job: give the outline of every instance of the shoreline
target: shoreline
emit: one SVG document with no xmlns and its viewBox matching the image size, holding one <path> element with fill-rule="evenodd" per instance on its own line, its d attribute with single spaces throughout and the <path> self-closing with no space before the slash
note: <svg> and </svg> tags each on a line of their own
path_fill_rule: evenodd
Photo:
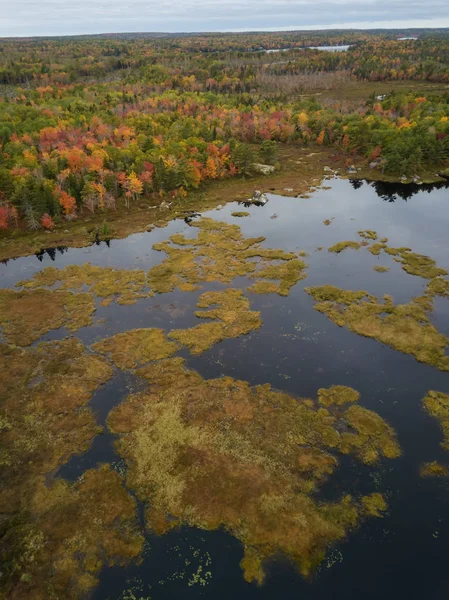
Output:
<svg viewBox="0 0 449 600">
<path fill-rule="evenodd" d="M 357 173 L 348 173 L 344 155 L 337 155 L 333 149 L 314 146 L 300 147 L 285 144 L 279 148 L 280 169 L 269 175 L 258 174 L 248 179 L 236 178 L 212 181 L 200 189 L 190 192 L 188 197 L 183 199 L 173 199 L 169 208 L 164 207 L 164 202 L 155 205 L 153 200 L 146 202 L 143 197 L 139 204 L 127 209 L 122 205 L 115 212 L 93 214 L 75 221 L 58 223 L 52 231 L 29 232 L 22 229 L 16 229 L 9 233 L 4 233 L 0 238 L 0 261 L 5 262 L 18 258 L 35 254 L 48 249 L 62 247 L 87 247 L 99 241 L 106 241 L 125 238 L 133 234 L 148 231 L 155 227 L 162 227 L 172 220 L 185 217 L 194 212 L 203 212 L 233 201 L 244 201 L 252 196 L 255 189 L 259 189 L 263 192 L 292 197 L 303 197 L 319 188 L 323 182 L 335 176 L 346 179 L 377 181 L 404 184 L 414 183 L 414 178 L 404 179 L 390 176 L 364 166 L 358 167 L 356 162 Z M 423 172 L 420 176 L 420 184 L 435 184 L 449 181 L 443 177 Z"/>
</svg>

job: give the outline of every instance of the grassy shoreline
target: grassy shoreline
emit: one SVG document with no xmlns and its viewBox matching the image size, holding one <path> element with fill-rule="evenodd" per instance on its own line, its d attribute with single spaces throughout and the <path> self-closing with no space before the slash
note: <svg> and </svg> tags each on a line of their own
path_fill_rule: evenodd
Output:
<svg viewBox="0 0 449 600">
<path fill-rule="evenodd" d="M 169 208 L 164 207 L 152 200 L 146 202 L 144 197 L 139 203 L 128 209 L 121 205 L 113 212 L 93 214 L 75 221 L 58 223 L 52 231 L 43 231 L 31 232 L 21 229 L 3 233 L 0 237 L 0 261 L 5 261 L 37 253 L 45 249 L 61 247 L 87 247 L 97 240 L 112 239 L 122 239 L 132 234 L 148 231 L 153 227 L 162 226 L 175 218 L 182 218 L 190 213 L 207 211 L 232 201 L 243 201 L 251 197 L 255 189 L 285 196 L 303 196 L 315 190 L 329 174 L 323 167 L 330 166 L 340 177 L 350 179 L 365 179 L 371 181 L 402 182 L 400 178 L 390 176 L 364 166 L 358 168 L 356 173 L 348 175 L 344 155 L 336 155 L 334 150 L 321 147 L 300 147 L 292 145 L 282 145 L 279 153 L 280 169 L 271 175 L 256 175 L 248 179 L 235 178 L 214 181 L 190 193 L 186 199 L 174 199 Z M 436 183 L 446 180 L 434 174 L 420 173 L 422 183 Z M 413 181 L 409 178 L 405 183 Z"/>
</svg>

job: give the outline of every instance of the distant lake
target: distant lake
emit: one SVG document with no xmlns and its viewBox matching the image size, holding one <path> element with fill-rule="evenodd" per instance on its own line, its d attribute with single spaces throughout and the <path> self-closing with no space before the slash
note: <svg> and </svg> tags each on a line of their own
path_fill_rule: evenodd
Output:
<svg viewBox="0 0 449 600">
<path fill-rule="evenodd" d="M 347 51 L 350 47 L 350 45 L 337 45 L 335 46 L 318 46 L 314 47 L 310 46 L 305 48 L 320 50 L 330 52 L 340 52 Z M 303 48 L 280 48 L 278 49 L 269 49 L 264 51 L 267 53 L 275 53 L 282 52 L 294 49 L 305 49 Z"/>
<path fill-rule="evenodd" d="M 336 45 L 334 46 L 323 46 L 309 47 L 307 48 L 331 52 L 341 52 L 346 51 L 352 46 L 348 45 Z"/>
</svg>

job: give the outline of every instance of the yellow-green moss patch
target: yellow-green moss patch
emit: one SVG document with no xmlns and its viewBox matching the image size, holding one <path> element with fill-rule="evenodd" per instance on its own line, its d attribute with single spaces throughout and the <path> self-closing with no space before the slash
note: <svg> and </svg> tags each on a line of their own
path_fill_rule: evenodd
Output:
<svg viewBox="0 0 449 600">
<path fill-rule="evenodd" d="M 420 473 L 421 477 L 440 477 L 449 478 L 449 468 L 436 461 L 425 463 L 420 467 Z"/>
<path fill-rule="evenodd" d="M 373 268 L 376 272 L 384 273 L 389 271 L 389 268 L 385 266 L 378 265 L 374 265 Z"/>
<path fill-rule="evenodd" d="M 376 413 L 357 405 L 352 405 L 345 411 L 344 418 L 349 426 L 356 433 L 345 432 L 341 434 L 341 438 L 340 451 L 344 453 L 352 452 L 364 462 L 368 464 L 377 462 L 381 456 L 391 459 L 396 458 L 400 456 L 400 448 L 395 438 L 392 428 Z"/>
<path fill-rule="evenodd" d="M 119 304 L 133 304 L 140 298 L 146 297 L 151 293 L 146 290 L 146 276 L 144 271 L 138 270 L 115 269 L 110 267 L 99 267 L 86 263 L 82 265 L 70 265 L 61 270 L 53 267 L 49 267 L 37 273 L 32 279 L 19 282 L 18 285 L 28 289 L 35 289 L 45 287 L 53 287 L 64 290 L 81 291 L 86 287 L 98 297 L 110 299 L 115 298 Z"/>
<path fill-rule="evenodd" d="M 192 354 L 200 354 L 218 342 L 228 338 L 235 338 L 248 333 L 253 330 L 258 329 L 262 324 L 260 317 L 260 312 L 250 311 L 250 303 L 241 290 L 233 289 L 228 289 L 218 292 L 208 292 L 199 297 L 197 308 L 208 308 L 215 305 L 218 307 L 207 311 L 195 311 L 195 317 L 214 320 L 213 322 L 201 324 L 189 329 L 173 330 L 168 337 L 176 340 L 189 348 Z"/>
<path fill-rule="evenodd" d="M 83 293 L 77 294 L 67 292 L 42 289 L 17 291 L 3 288 L 0 292 L 0 323 L 5 341 L 21 346 L 27 346 L 49 331 L 63 327 L 73 331 L 92 323 L 92 315 L 95 310 L 93 299 L 90 294 Z"/>
<path fill-rule="evenodd" d="M 154 360 L 170 357 L 177 351 L 178 347 L 176 343 L 168 341 L 165 335 L 164 330 L 155 328 L 141 328 L 127 331 L 102 340 L 92 345 L 92 347 L 95 351 L 105 354 L 110 355 L 111 359 L 119 368 L 126 369 L 130 369 Z"/>
<path fill-rule="evenodd" d="M 137 527 L 135 500 L 123 488 L 119 475 L 106 465 L 97 470 L 88 470 L 74 485 L 58 478 L 48 487 L 42 476 L 37 480 L 22 514 L 9 520 L 6 525 L 6 532 L 2 532 L 2 545 L 4 549 L 2 565 L 2 586 L 6 597 L 36 600 L 43 598 L 65 598 L 74 600 L 86 596 L 98 582 L 97 575 L 104 566 L 123 565 L 140 554 L 143 546 L 143 538 Z"/>
<path fill-rule="evenodd" d="M 262 582 L 264 575 L 263 560 L 281 551 L 290 557 L 305 576 L 323 559 L 328 544 L 342 539 L 368 514 L 379 514 L 385 507 L 380 498 L 358 499 L 345 494 L 336 502 L 317 502 L 315 492 L 338 465 L 338 454 L 345 434 L 351 436 L 344 444 L 344 451 L 353 453 L 363 461 L 370 463 L 385 456 L 398 456 L 399 450 L 393 431 L 379 416 L 367 411 L 369 418 L 341 411 L 339 407 L 320 408 L 314 400 L 297 398 L 272 390 L 268 384 L 252 387 L 247 383 L 227 377 L 205 381 L 197 372 L 186 370 L 182 358 L 173 358 L 150 364 L 137 372 L 149 382 L 149 390 L 128 396 L 123 403 L 113 409 L 108 418 L 108 426 L 117 436 L 117 451 L 128 462 L 127 483 L 146 504 L 147 527 L 160 534 L 182 523 L 210 530 L 224 527 L 244 544 L 245 553 L 241 564 L 246 580 Z"/>
<path fill-rule="evenodd" d="M 361 242 L 351 241 L 341 241 L 328 248 L 328 251 L 331 252 L 335 253 L 339 253 L 349 248 L 350 249 L 358 250 L 362 247 L 362 243 Z"/>
<path fill-rule="evenodd" d="M 444 439 L 441 445 L 444 449 L 449 450 L 449 395 L 441 392 L 430 390 L 427 394 L 423 401 L 424 407 L 428 413 L 438 421 L 442 430 L 444 437 Z"/>
<path fill-rule="evenodd" d="M 60 341 L 43 343 L 29 349 L 0 345 L 0 426 L 2 441 L 0 456 L 0 550 L 2 557 L 2 576 L 0 584 L 0 596 L 10 598 L 78 598 L 86 595 L 96 582 L 96 575 L 105 564 L 119 564 L 140 552 L 142 540 L 135 530 L 135 503 L 125 492 L 117 475 L 106 468 L 86 473 L 80 481 L 73 486 L 61 480 L 52 481 L 55 471 L 73 455 L 84 452 L 90 447 L 92 439 L 102 431 L 87 403 L 95 390 L 112 376 L 113 370 L 103 358 L 90 355 L 78 340 L 71 338 Z"/>
<path fill-rule="evenodd" d="M 449 297 L 449 281 L 440 277 L 435 277 L 429 282 L 427 286 L 426 293 L 432 296 L 437 295 L 445 297 Z"/>
<path fill-rule="evenodd" d="M 373 493 L 368 496 L 362 497 L 362 502 L 366 512 L 370 516 L 377 517 L 381 517 L 383 512 L 387 510 L 387 504 L 384 498 L 381 494 L 377 493 Z"/>
<path fill-rule="evenodd" d="M 230 214 L 234 217 L 245 217 L 250 216 L 250 213 L 246 211 L 236 211 Z"/>
<path fill-rule="evenodd" d="M 446 356 L 446 348 L 449 343 L 449 339 L 438 331 L 430 322 L 426 303 L 415 301 L 401 305 L 395 305 L 390 297 L 385 296 L 383 301 L 379 301 L 373 296 L 364 291 L 346 291 L 334 286 L 327 285 L 305 289 L 317 302 L 314 309 L 325 314 L 339 326 L 344 326 L 358 334 L 375 339 L 397 350 L 415 357 L 418 361 L 432 365 L 444 371 L 449 371 L 449 356 Z"/>
<path fill-rule="evenodd" d="M 376 241 L 374 240 L 377 240 L 377 234 L 375 231 L 371 230 L 360 230 L 362 231 L 358 231 L 358 235 L 364 239 Z"/>
<path fill-rule="evenodd" d="M 349 403 L 356 402 L 359 400 L 360 396 L 359 392 L 349 387 L 341 385 L 334 385 L 329 388 L 320 388 L 318 391 L 318 399 L 319 403 L 326 407 L 328 406 L 335 405 L 340 406 Z"/>
<path fill-rule="evenodd" d="M 170 292 L 177 288 L 183 291 L 192 291 L 198 289 L 203 282 L 216 282 L 229 283 L 237 276 L 249 276 L 256 280 L 271 279 L 278 282 L 277 286 L 254 286 L 251 290 L 260 293 L 268 293 L 275 292 L 286 296 L 294 284 L 305 276 L 306 264 L 294 253 L 276 249 L 269 249 L 261 247 L 264 237 L 244 238 L 238 226 L 204 218 L 191 224 L 199 230 L 197 238 L 188 238 L 181 234 L 172 235 L 170 240 L 156 244 L 152 248 L 166 253 L 167 257 L 162 263 L 152 268 L 148 274 L 149 285 L 155 292 L 162 293 Z"/>
<path fill-rule="evenodd" d="M 84 347 L 78 340 L 72 338 L 57 342 L 47 342 L 27 350 L 0 345 L 0 381 L 2 392 L 2 402 L 0 408 L 1 422 L 4 430 L 2 434 L 2 480 L 8 482 L 8 488 L 1 491 L 2 500 L 16 494 L 16 488 L 28 484 L 29 477 L 53 471 L 73 454 L 85 451 L 90 445 L 92 439 L 99 431 L 92 412 L 85 406 L 95 389 L 112 376 L 112 368 L 104 359 L 87 354 Z"/>
</svg>

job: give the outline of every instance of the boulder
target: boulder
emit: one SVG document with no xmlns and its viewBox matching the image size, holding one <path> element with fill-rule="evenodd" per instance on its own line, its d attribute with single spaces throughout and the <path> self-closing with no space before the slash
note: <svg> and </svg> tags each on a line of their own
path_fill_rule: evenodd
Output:
<svg viewBox="0 0 449 600">
<path fill-rule="evenodd" d="M 260 173 L 266 175 L 272 174 L 275 170 L 275 166 L 258 163 L 253 163 L 253 168 L 255 172 Z"/>
</svg>

